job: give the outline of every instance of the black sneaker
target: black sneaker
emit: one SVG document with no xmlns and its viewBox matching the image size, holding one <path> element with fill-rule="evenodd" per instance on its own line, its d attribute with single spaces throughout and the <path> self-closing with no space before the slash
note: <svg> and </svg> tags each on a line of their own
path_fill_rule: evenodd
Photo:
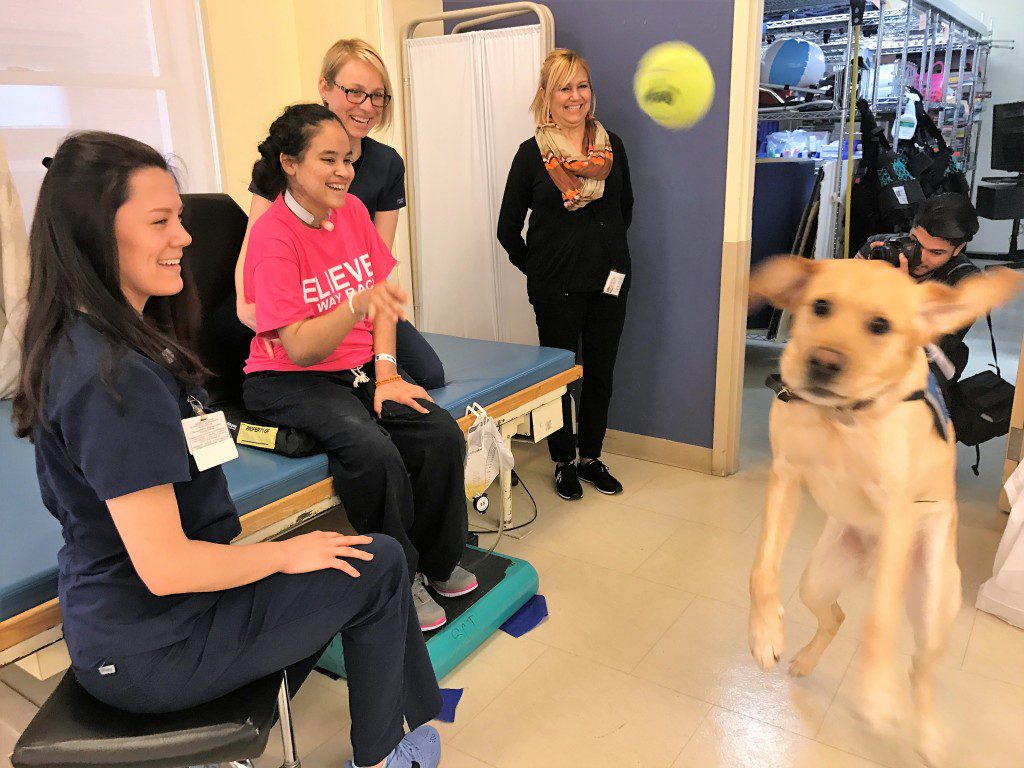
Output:
<svg viewBox="0 0 1024 768">
<path fill-rule="evenodd" d="M 588 461 L 579 463 L 577 467 L 578 478 L 595 486 L 598 491 L 604 494 L 611 495 L 620 494 L 623 490 L 623 485 L 611 475 L 606 465 L 598 459 Z"/>
<path fill-rule="evenodd" d="M 568 500 L 577 500 L 582 498 L 583 490 L 578 478 L 576 465 L 572 462 L 567 464 L 557 465 L 555 471 L 555 487 L 557 495 L 563 499 Z"/>
</svg>

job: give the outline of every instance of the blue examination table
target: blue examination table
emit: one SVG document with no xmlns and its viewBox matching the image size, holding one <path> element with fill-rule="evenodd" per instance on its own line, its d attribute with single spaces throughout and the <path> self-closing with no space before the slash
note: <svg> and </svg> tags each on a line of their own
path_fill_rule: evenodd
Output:
<svg viewBox="0 0 1024 768">
<path fill-rule="evenodd" d="M 10 427 L 11 402 L 0 400 L 0 418 L 7 425 L 0 429 L 0 527 L 0 665 L 24 656 L 53 641 L 58 622 L 56 554 L 63 543 L 58 525 L 41 503 L 35 471 L 33 447 L 27 440 L 16 440 Z M 425 334 L 444 364 L 448 385 L 430 392 L 435 401 L 459 420 L 473 402 L 515 419 L 529 418 L 531 404 L 544 400 L 547 413 L 561 406 L 555 405 L 567 382 L 580 376 L 572 353 L 553 349 Z M 306 521 L 315 515 L 307 510 L 330 508 L 333 494 L 325 455 L 293 459 L 239 445 L 239 458 L 224 466 L 228 486 L 243 523 L 243 536 L 253 537 L 270 528 L 261 521 L 265 518 L 293 528 L 297 518 L 285 515 L 306 509 Z M 463 561 L 476 571 L 482 586 L 478 595 L 461 598 L 446 626 L 429 637 L 428 645 L 439 676 L 443 676 L 537 592 L 538 574 L 527 562 L 495 554 L 484 558 L 479 550 L 468 548 Z M 321 664 L 335 674 L 344 674 L 340 653 L 333 646 Z"/>
</svg>

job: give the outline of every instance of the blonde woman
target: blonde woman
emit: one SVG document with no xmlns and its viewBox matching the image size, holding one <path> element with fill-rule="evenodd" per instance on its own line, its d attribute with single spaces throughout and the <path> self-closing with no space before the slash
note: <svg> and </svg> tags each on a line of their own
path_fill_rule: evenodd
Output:
<svg viewBox="0 0 1024 768">
<path fill-rule="evenodd" d="M 621 139 L 596 121 L 591 72 L 587 62 L 575 50 L 555 49 L 543 61 L 538 90 L 531 106 L 536 125 L 535 135 L 521 144 L 511 166 L 498 219 L 497 236 L 513 264 L 526 274 L 529 299 L 534 307 L 541 345 L 581 352 L 585 371 L 579 405 L 578 459 L 569 394 L 563 398 L 564 427 L 548 438 L 549 453 L 555 464 L 555 489 L 561 498 L 571 500 L 582 498 L 581 479 L 606 494 L 621 493 L 622 487 L 601 460 L 618 345 L 623 326 L 631 271 L 626 232 L 631 221 L 633 198 L 626 155 Z M 525 242 L 521 234 L 528 210 L 531 214 Z"/>
<path fill-rule="evenodd" d="M 393 249 L 400 209 L 405 206 L 404 162 L 395 149 L 370 137 L 370 132 L 377 128 L 389 128 L 393 113 L 393 90 L 387 69 L 379 53 L 365 41 L 354 38 L 338 40 L 326 53 L 322 61 L 318 90 L 322 101 L 340 120 L 351 141 L 355 177 L 349 189 L 366 207 L 374 226 L 389 249 Z M 397 357 L 402 368 L 424 389 L 433 389 L 445 385 L 445 375 L 441 361 L 425 339 L 408 321 L 401 320 L 397 328 Z M 245 301 L 242 282 L 248 237 L 248 230 L 238 262 L 235 276 L 238 317 L 251 328 L 255 328 L 255 307 Z M 249 213 L 249 227 L 270 208 L 277 195 L 274 190 L 262 189 L 254 177 L 249 189 L 253 196 Z"/>
</svg>

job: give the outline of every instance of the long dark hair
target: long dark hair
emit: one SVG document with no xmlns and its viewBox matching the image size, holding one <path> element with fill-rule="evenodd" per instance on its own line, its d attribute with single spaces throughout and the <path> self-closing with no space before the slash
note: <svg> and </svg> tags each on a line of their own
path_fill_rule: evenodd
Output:
<svg viewBox="0 0 1024 768">
<path fill-rule="evenodd" d="M 34 426 L 45 423 L 44 406 L 49 365 L 55 347 L 78 313 L 85 313 L 90 323 L 110 341 L 110 349 L 101 364 L 101 377 L 116 399 L 115 366 L 128 348 L 135 349 L 166 368 L 185 384 L 199 384 L 207 372 L 190 348 L 198 321 L 198 301 L 185 264 L 181 265 L 185 290 L 174 296 L 150 298 L 141 317 L 130 304 L 122 292 L 114 222 L 117 211 L 129 198 L 131 174 L 146 168 L 158 168 L 171 173 L 167 160 L 151 147 L 128 137 L 102 132 L 84 132 L 71 135 L 62 142 L 50 163 L 41 187 L 29 238 L 30 272 L 28 307 L 21 359 L 20 382 L 13 401 L 13 419 L 18 437 L 30 436 Z"/>
<path fill-rule="evenodd" d="M 343 127 L 342 120 L 328 108 L 319 104 L 305 103 L 288 106 L 281 115 L 271 124 L 268 136 L 258 147 L 261 157 L 253 166 L 252 176 L 256 189 L 265 196 L 275 198 L 286 190 L 287 178 L 279 159 L 282 154 L 301 160 L 319 126 L 324 122 L 333 120 Z"/>
</svg>

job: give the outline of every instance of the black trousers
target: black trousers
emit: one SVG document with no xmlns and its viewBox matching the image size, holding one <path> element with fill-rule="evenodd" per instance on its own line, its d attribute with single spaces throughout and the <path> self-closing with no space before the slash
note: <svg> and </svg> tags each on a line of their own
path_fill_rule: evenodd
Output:
<svg viewBox="0 0 1024 768">
<path fill-rule="evenodd" d="M 607 425 L 608 409 L 613 390 L 613 373 L 624 322 L 627 297 L 624 291 L 617 297 L 595 292 L 565 294 L 557 300 L 531 300 L 535 313 L 541 345 L 569 350 L 580 356 L 584 371 L 578 406 L 578 454 L 584 458 L 600 458 Z M 571 394 L 563 397 L 563 428 L 548 437 L 549 454 L 554 462 L 570 462 L 576 458 L 577 440 L 573 428 Z"/>
<path fill-rule="evenodd" d="M 396 354 L 401 363 L 403 369 L 418 384 L 428 390 L 443 387 L 445 383 L 445 372 L 441 361 L 435 351 L 417 329 L 407 321 L 399 321 L 396 326 Z"/>
<path fill-rule="evenodd" d="M 447 580 L 458 563 L 466 542 L 468 524 L 464 485 L 465 437 L 450 413 L 428 401 L 420 401 L 430 411 L 425 415 L 393 402 L 385 402 L 381 418 L 373 412 L 374 387 L 372 364 L 362 369 L 372 381 L 353 387 L 353 372 L 263 372 L 247 376 L 243 386 L 244 406 L 254 415 L 273 423 L 298 428 L 313 436 L 326 450 L 334 486 L 356 531 L 362 534 L 384 533 L 400 541 L 406 553 L 410 574 L 420 572 L 435 580 Z"/>
<path fill-rule="evenodd" d="M 340 632 L 344 649 L 351 714 L 351 737 L 356 765 L 373 765 L 382 760 L 403 738 L 405 720 L 412 730 L 436 717 L 441 707 L 440 692 L 413 606 L 403 549 L 394 540 L 380 534 L 365 548 L 375 554 L 372 561 L 352 561 L 361 575 L 356 579 L 334 569 L 295 575 L 277 574 L 248 585 L 224 591 L 213 608 L 203 616 L 187 639 L 168 647 L 132 656 L 100 658 L 74 672 L 85 689 L 110 706 L 141 713 L 168 712 L 188 708 L 219 697 L 278 670 L 287 669 L 292 694 L 296 692 L 334 636 Z M 113 665 L 113 674 L 100 675 L 100 666 Z"/>
</svg>

